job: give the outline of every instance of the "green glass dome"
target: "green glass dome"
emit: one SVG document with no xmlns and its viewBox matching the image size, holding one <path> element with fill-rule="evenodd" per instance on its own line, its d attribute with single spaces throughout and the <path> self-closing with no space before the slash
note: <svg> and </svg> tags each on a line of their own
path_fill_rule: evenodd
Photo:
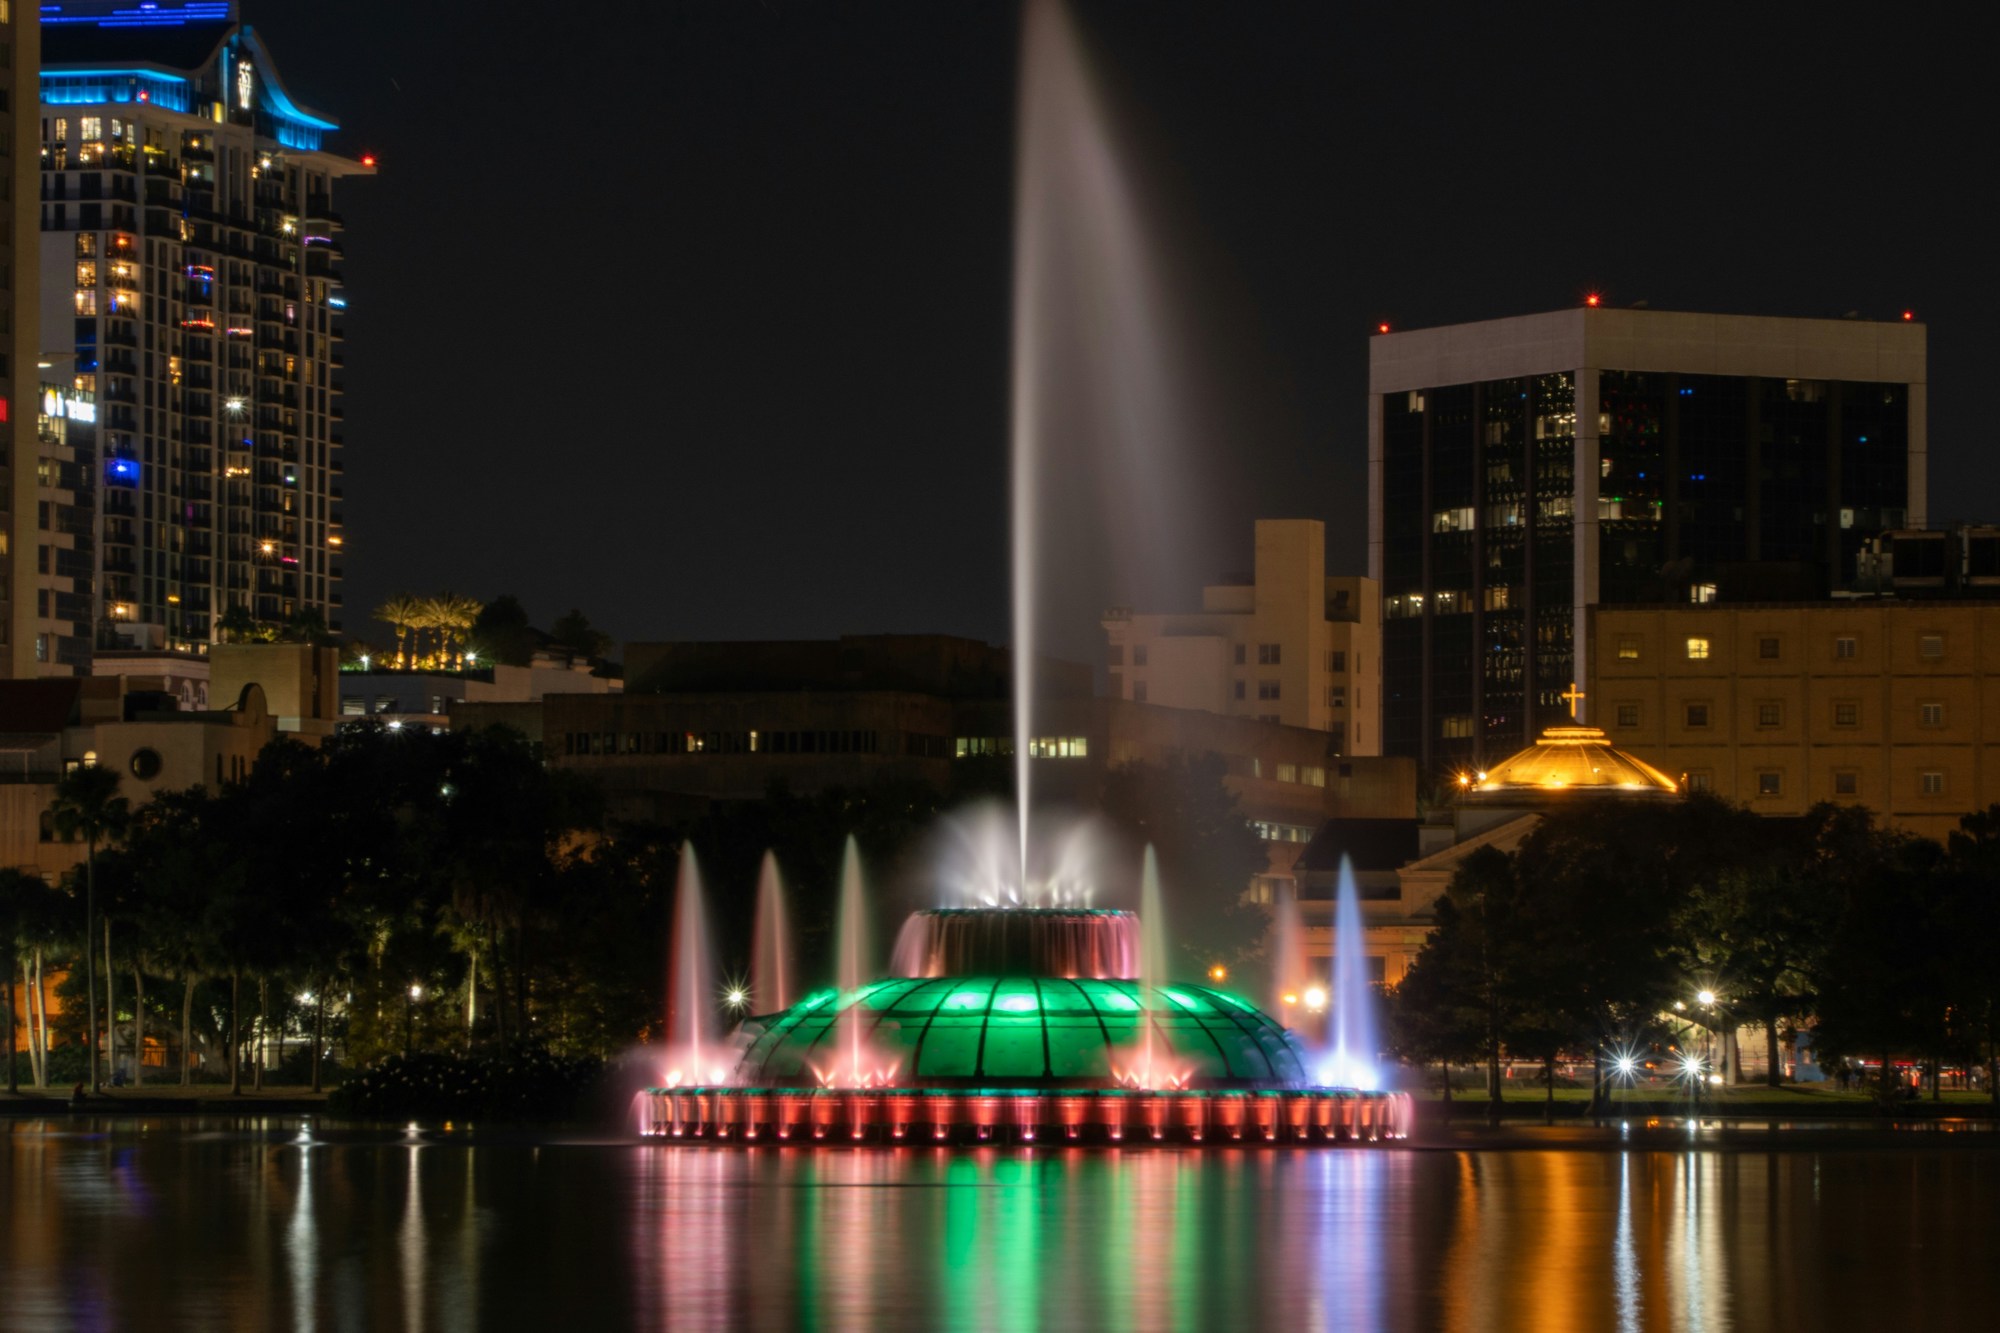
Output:
<svg viewBox="0 0 2000 1333">
<path fill-rule="evenodd" d="M 1009 1086 L 1106 1087 L 1140 1063 L 1142 1009 L 1139 982 L 1039 977 L 964 976 L 882 980 L 843 994 L 824 990 L 767 1019 L 746 1050 L 733 1081 L 754 1086 L 815 1086 L 817 1072 L 845 1062 L 838 1043 L 846 1036 L 842 1016 L 857 1011 L 870 1062 L 895 1064 L 894 1083 L 903 1087 Z M 1301 1049 L 1286 1030 L 1239 996 L 1202 987 L 1170 985 L 1151 988 L 1154 1069 L 1197 1086 L 1303 1086 L 1309 1081 Z"/>
</svg>

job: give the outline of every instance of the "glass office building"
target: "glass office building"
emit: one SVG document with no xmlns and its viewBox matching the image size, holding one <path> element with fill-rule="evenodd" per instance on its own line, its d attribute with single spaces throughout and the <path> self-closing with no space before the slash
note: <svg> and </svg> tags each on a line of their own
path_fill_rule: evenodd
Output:
<svg viewBox="0 0 2000 1333">
<path fill-rule="evenodd" d="M 1370 416 L 1370 571 L 1383 584 L 1383 752 L 1414 757 L 1434 773 L 1474 768 L 1513 752 L 1549 725 L 1587 714 L 1587 700 L 1565 697 L 1589 673 L 1579 648 L 1583 607 L 1819 598 L 1853 580 L 1856 556 L 1867 536 L 1924 523 L 1925 329 L 1914 322 L 1777 319 L 1585 308 L 1570 311 L 1379 336 L 1372 342 Z"/>
</svg>

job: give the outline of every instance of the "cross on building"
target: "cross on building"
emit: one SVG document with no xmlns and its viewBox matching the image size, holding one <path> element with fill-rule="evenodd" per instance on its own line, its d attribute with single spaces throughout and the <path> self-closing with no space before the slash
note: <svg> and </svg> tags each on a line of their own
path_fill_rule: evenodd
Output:
<svg viewBox="0 0 2000 1333">
<path fill-rule="evenodd" d="M 1577 688 L 1576 682 L 1572 681 L 1567 691 L 1558 697 L 1562 699 L 1568 703 L 1572 720 L 1576 720 L 1578 716 L 1578 705 L 1580 701 L 1587 697 L 1585 693 Z"/>
</svg>

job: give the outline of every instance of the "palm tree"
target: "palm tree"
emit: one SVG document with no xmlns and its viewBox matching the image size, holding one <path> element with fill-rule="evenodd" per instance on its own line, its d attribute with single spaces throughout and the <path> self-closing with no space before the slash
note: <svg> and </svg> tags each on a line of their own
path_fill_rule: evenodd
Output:
<svg viewBox="0 0 2000 1333">
<path fill-rule="evenodd" d="M 116 771 L 94 764 L 81 765 L 64 774 L 57 784 L 51 810 L 55 830 L 65 841 L 81 837 L 86 847 L 86 909 L 83 951 L 86 963 L 87 999 L 86 1029 L 91 1091 L 101 1091 L 101 1076 L 97 1056 L 96 968 L 92 942 L 95 938 L 96 852 L 99 842 L 118 837 L 129 820 L 129 802 L 117 793 L 121 777 Z"/>
<path fill-rule="evenodd" d="M 447 666 L 453 665 L 453 658 L 483 609 L 483 604 L 475 599 L 446 591 L 430 601 L 434 624 L 440 630 Z M 456 664 L 462 665 L 462 657 Z"/>
<path fill-rule="evenodd" d="M 424 612 L 424 601 L 406 592 L 393 595 L 376 610 L 375 618 L 393 627 L 396 631 L 397 647 L 397 667 L 402 670 L 410 665 L 406 642 L 411 631 L 420 628 Z"/>
<path fill-rule="evenodd" d="M 229 606 L 216 621 L 216 630 L 222 642 L 227 643 L 247 642 L 255 636 L 258 626 L 250 611 L 239 602 Z"/>
<path fill-rule="evenodd" d="M 14 1000 L 17 964 L 32 913 L 31 899 L 45 891 L 46 887 L 37 876 L 17 868 L 0 869 L 0 948 L 5 952 L 6 1041 L 7 1091 L 14 1095 L 20 1090 L 17 1063 L 18 1048 L 15 1032 L 18 1021 Z"/>
</svg>

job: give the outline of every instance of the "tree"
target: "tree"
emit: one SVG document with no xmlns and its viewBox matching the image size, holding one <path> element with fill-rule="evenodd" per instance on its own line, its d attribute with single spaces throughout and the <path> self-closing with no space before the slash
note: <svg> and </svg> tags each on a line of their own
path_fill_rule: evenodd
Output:
<svg viewBox="0 0 2000 1333">
<path fill-rule="evenodd" d="M 1962 817 L 1959 828 L 1949 835 L 1944 873 L 1948 887 L 1939 917 L 1951 945 L 1946 960 L 1950 987 L 1963 1014 L 1965 1029 L 1978 1032 L 1985 1044 L 1989 1094 L 1996 1106 L 2000 1106 L 2000 954 L 1992 945 L 2000 936 L 2000 804 Z"/>
<path fill-rule="evenodd" d="M 317 645 L 327 641 L 330 637 L 325 618 L 317 607 L 304 606 L 294 611 L 285 621 L 280 637 L 287 642 Z"/>
<path fill-rule="evenodd" d="M 405 592 L 393 595 L 375 610 L 375 618 L 391 626 L 395 630 L 397 647 L 396 666 L 401 670 L 411 665 L 411 656 L 408 649 L 408 640 L 411 634 L 419 629 L 426 613 L 423 601 L 412 594 Z"/>
<path fill-rule="evenodd" d="M 482 662 L 524 667 L 530 664 L 536 645 L 537 637 L 518 598 L 512 594 L 502 594 L 481 609 L 470 629 L 467 645 L 476 651 Z"/>
<path fill-rule="evenodd" d="M 432 621 L 441 634 L 442 647 L 448 667 L 463 666 L 459 650 L 467 635 L 475 624 L 482 609 L 482 604 L 475 599 L 446 591 L 432 600 Z"/>
<path fill-rule="evenodd" d="M 573 608 L 551 625 L 551 637 L 559 644 L 572 650 L 580 656 L 590 659 L 602 658 L 614 646 L 611 636 L 595 628 L 581 610 Z"/>
<path fill-rule="evenodd" d="M 6 1043 L 7 1089 L 10 1094 L 19 1092 L 17 1028 L 20 1024 L 14 1000 L 18 963 L 37 922 L 41 900 L 50 890 L 38 875 L 15 868 L 0 869 L 0 948 L 5 954 L 4 996 L 6 1003 L 7 1039 Z"/>
<path fill-rule="evenodd" d="M 219 636 L 224 643 L 239 643 L 248 642 L 255 638 L 259 627 L 255 618 L 247 608 L 239 603 L 232 603 L 217 620 L 216 627 Z"/>
<path fill-rule="evenodd" d="M 101 1072 L 98 1064 L 95 947 L 96 854 L 99 843 L 120 836 L 129 819 L 129 802 L 117 793 L 121 777 L 112 769 L 89 763 L 66 772 L 56 786 L 51 812 L 56 832 L 67 841 L 82 837 L 86 852 L 86 904 L 83 954 L 86 964 L 87 1010 L 86 1019 L 87 1045 L 92 1092 L 101 1091 Z"/>
<path fill-rule="evenodd" d="M 27 975 L 19 980 L 29 1008 L 25 1023 L 33 1082 L 46 1087 L 47 1030 L 43 956 L 64 934 L 71 901 L 65 894 L 30 872 L 9 868 L 0 871 L 0 947 L 6 947 L 10 1025 L 8 1091 L 18 1091 L 13 1025 L 20 1018 L 11 1009 L 19 959 L 28 959 Z"/>
</svg>

